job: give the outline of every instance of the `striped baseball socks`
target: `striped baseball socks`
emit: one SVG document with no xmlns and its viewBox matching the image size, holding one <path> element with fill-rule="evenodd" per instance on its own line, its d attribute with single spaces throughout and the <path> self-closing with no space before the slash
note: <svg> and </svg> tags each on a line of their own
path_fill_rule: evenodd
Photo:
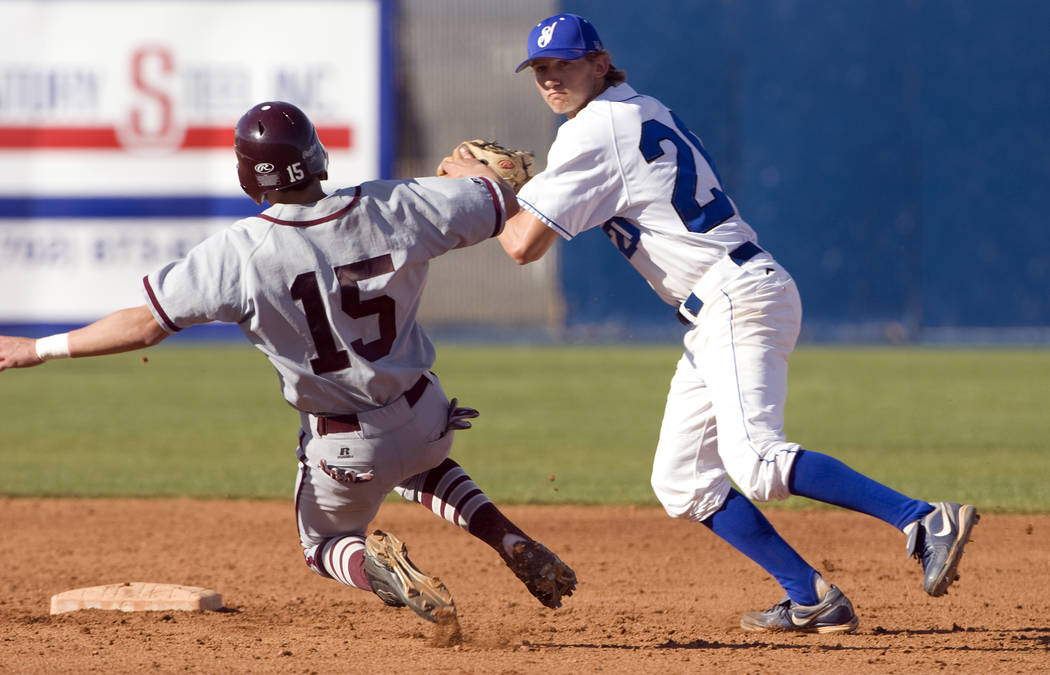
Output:
<svg viewBox="0 0 1050 675">
<path fill-rule="evenodd" d="M 506 518 L 462 468 L 453 459 L 447 459 L 438 466 L 412 477 L 393 490 L 406 499 L 419 503 L 447 521 L 459 526 L 503 555 L 511 554 L 513 544 L 523 540 L 532 540 L 512 522 Z"/>
<path fill-rule="evenodd" d="M 345 585 L 371 592 L 372 587 L 364 571 L 365 537 L 356 535 L 347 536 L 333 538 L 314 548 L 306 553 L 306 563 L 317 572 L 322 571 L 335 580 Z"/>
</svg>

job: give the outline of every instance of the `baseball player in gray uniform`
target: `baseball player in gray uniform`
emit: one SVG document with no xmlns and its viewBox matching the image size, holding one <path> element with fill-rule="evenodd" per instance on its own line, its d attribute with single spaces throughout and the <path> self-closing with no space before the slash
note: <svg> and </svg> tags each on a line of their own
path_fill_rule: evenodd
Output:
<svg viewBox="0 0 1050 675">
<path fill-rule="evenodd" d="M 235 323 L 276 368 L 286 401 L 301 413 L 295 505 L 306 564 L 318 574 L 356 588 L 374 591 L 387 605 L 407 606 L 431 622 L 455 612 L 453 599 L 444 584 L 413 566 L 402 542 L 391 533 L 367 531 L 384 498 L 394 490 L 491 545 L 540 603 L 555 609 L 575 589 L 575 574 L 565 563 L 507 519 L 450 456 L 455 430 L 469 428 L 477 412 L 449 400 L 433 372 L 434 347 L 415 319 L 431 259 L 450 250 L 496 237 L 518 208 L 511 189 L 501 181 L 485 178 L 374 181 L 326 194 L 320 181 L 327 179 L 328 156 L 306 114 L 289 103 L 274 101 L 253 106 L 238 122 L 234 141 L 241 187 L 258 203 L 268 200 L 269 208 L 206 239 L 185 256 L 142 278 L 145 305 L 116 312 L 78 330 L 39 339 L 0 337 L 0 369 L 34 366 L 53 358 L 110 354 L 151 346 L 191 325 L 215 321 Z"/>
<path fill-rule="evenodd" d="M 685 351 L 672 378 L 653 466 L 652 487 L 669 515 L 702 523 L 772 575 L 787 594 L 769 610 L 745 614 L 740 625 L 748 631 L 850 632 L 859 624 L 850 600 L 787 544 L 752 503 L 799 495 L 872 515 L 904 531 L 907 553 L 920 559 L 927 594 L 942 596 L 956 577 L 958 564 L 978 515 L 973 505 L 928 502 L 907 497 L 858 473 L 833 458 L 787 441 L 783 432 L 788 360 L 800 332 L 801 302 L 792 276 L 758 242 L 758 237 L 731 200 L 701 142 L 679 117 L 657 100 L 632 89 L 603 46 L 593 25 L 577 15 L 559 14 L 541 21 L 529 33 L 526 58 L 516 70 L 531 68 L 538 91 L 553 112 L 567 116 L 549 152 L 546 168 L 523 186 L 517 196 L 522 209 L 510 218 L 498 239 L 513 259 L 522 265 L 541 258 L 559 237 L 570 240 L 585 230 L 600 226 L 612 243 L 689 328 L 684 337 Z M 449 176 L 494 176 L 483 163 L 464 167 L 465 152 L 440 167 Z"/>
</svg>

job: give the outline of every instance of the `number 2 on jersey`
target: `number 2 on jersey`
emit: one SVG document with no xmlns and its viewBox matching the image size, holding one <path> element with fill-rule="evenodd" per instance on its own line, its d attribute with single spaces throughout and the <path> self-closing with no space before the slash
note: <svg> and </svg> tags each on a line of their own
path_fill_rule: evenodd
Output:
<svg viewBox="0 0 1050 675">
<path fill-rule="evenodd" d="M 340 309 L 349 316 L 356 319 L 376 315 L 379 325 L 379 338 L 367 343 L 358 338 L 349 345 L 361 357 L 372 362 L 389 354 L 396 336 L 396 305 L 394 299 L 384 294 L 367 300 L 361 299 L 357 282 L 395 271 L 390 254 L 385 255 L 333 268 L 340 285 Z M 306 272 L 297 276 L 290 287 L 292 297 L 301 303 L 305 312 L 308 326 L 318 357 L 309 361 L 313 372 L 318 375 L 351 367 L 348 351 L 338 349 L 327 316 L 322 295 L 315 272 Z"/>
<path fill-rule="evenodd" d="M 676 148 L 676 176 L 671 198 L 672 205 L 685 227 L 691 232 L 706 233 L 735 214 L 735 210 L 730 200 L 721 188 L 721 181 L 711 159 L 698 139 L 675 114 L 671 113 L 677 131 L 654 119 L 644 122 L 641 127 L 639 149 L 647 162 L 651 163 L 665 154 L 660 142 L 669 140 Z M 602 228 L 624 256 L 630 259 L 637 250 L 640 239 L 640 229 L 625 218 L 615 217 L 603 224 Z M 709 189 L 713 199 L 702 205 L 696 199 L 695 195 L 698 182 L 695 159 L 692 153 L 693 147 L 702 156 L 714 174 L 719 187 Z"/>
<path fill-rule="evenodd" d="M 677 131 L 654 119 L 642 123 L 639 148 L 647 162 L 651 163 L 666 153 L 660 143 L 665 140 L 670 141 L 676 148 L 676 178 L 671 201 L 672 205 L 687 229 L 696 233 L 705 233 L 732 217 L 735 211 L 732 203 L 721 188 L 721 183 L 713 164 L 699 140 L 682 122 L 675 114 L 671 112 Z M 702 205 L 696 200 L 697 177 L 696 164 L 692 151 L 694 147 L 715 173 L 719 187 L 710 190 L 713 199 Z"/>
</svg>

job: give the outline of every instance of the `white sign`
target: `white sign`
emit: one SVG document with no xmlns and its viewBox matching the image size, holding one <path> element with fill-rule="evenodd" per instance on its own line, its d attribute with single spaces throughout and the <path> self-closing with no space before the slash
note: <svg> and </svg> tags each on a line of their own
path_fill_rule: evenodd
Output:
<svg viewBox="0 0 1050 675">
<path fill-rule="evenodd" d="M 175 256 L 186 239 L 175 231 L 182 228 L 195 239 L 251 211 L 253 204 L 240 190 L 232 145 L 235 121 L 256 102 L 281 99 L 298 105 L 311 117 L 330 156 L 329 189 L 381 177 L 383 34 L 383 0 L 307 0 L 290 3 L 267 0 L 91 0 L 3 1 L 0 22 L 0 284 L 9 291 L 0 296 L 0 322 L 31 320 L 75 321 L 96 318 L 101 311 L 139 303 L 137 278 Z M 103 241 L 138 241 L 139 255 L 94 255 Z M 171 197 L 171 221 L 159 221 Z M 96 289 L 103 303 L 87 302 Z M 31 298 L 10 289 L 33 289 Z"/>
<path fill-rule="evenodd" d="M 23 323 L 89 322 L 117 309 L 143 304 L 141 277 L 148 272 L 185 255 L 188 250 L 211 234 L 230 224 L 230 219 L 153 220 L 146 226 L 130 226 L 112 221 L 48 219 L 25 225 L 0 225 L 0 282 L 7 290 L 0 301 L 4 322 Z"/>
</svg>

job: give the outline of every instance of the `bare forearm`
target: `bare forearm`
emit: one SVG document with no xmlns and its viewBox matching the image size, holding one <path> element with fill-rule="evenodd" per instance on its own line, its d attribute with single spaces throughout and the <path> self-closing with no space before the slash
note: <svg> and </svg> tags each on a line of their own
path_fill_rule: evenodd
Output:
<svg viewBox="0 0 1050 675">
<path fill-rule="evenodd" d="M 521 238 L 519 234 L 511 230 L 509 226 L 505 228 L 498 237 L 500 243 L 509 257 L 519 264 L 523 265 L 533 261 L 532 259 L 526 257 L 524 249 L 521 242 Z"/>
<path fill-rule="evenodd" d="M 91 324 L 69 333 L 70 357 L 83 357 L 117 353 L 135 350 L 155 345 L 168 336 L 167 332 L 159 325 L 146 305 L 117 311 Z"/>
<path fill-rule="evenodd" d="M 147 307 L 143 306 L 117 311 L 89 325 L 65 334 L 55 335 L 40 339 L 20 337 L 0 336 L 0 371 L 11 368 L 22 368 L 36 366 L 51 358 L 82 357 L 124 352 L 151 346 L 163 340 L 168 334 L 156 321 Z"/>
<path fill-rule="evenodd" d="M 558 238 L 557 233 L 545 225 L 529 212 L 522 210 L 508 220 L 503 232 L 498 237 L 500 242 L 508 256 L 521 265 L 530 263 L 542 258 Z"/>
</svg>

